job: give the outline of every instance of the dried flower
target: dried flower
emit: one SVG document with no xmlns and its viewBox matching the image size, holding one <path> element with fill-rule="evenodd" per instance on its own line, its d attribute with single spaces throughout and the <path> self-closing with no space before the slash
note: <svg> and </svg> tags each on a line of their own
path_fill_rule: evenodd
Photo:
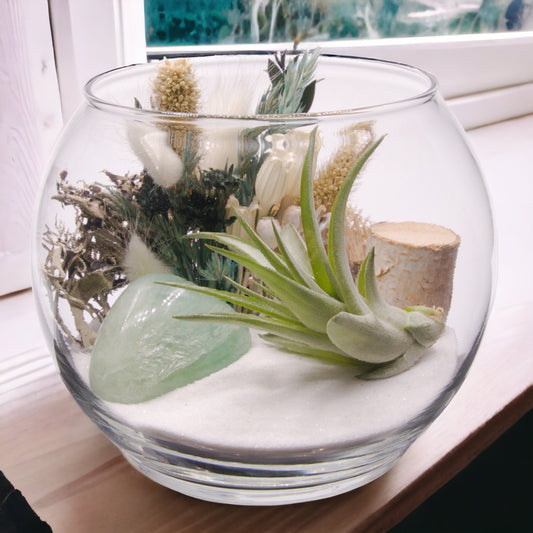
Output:
<svg viewBox="0 0 533 533">
<path fill-rule="evenodd" d="M 229 76 L 227 71 L 222 70 L 201 85 L 206 87 L 202 95 L 202 104 L 201 108 L 203 113 L 230 117 L 251 115 L 253 112 L 254 92 L 257 86 L 256 73 L 248 70 L 242 70 L 233 75 Z M 238 151 L 239 145 L 239 139 L 244 129 L 237 125 L 230 125 L 229 121 L 221 127 L 219 123 L 212 127 L 202 127 L 202 143 L 203 151 L 201 164 L 203 168 L 222 168 L 232 165 L 237 166 L 239 155 Z"/>
<path fill-rule="evenodd" d="M 287 183 L 285 195 L 289 198 L 294 198 L 299 196 L 302 170 L 305 157 L 308 148 L 310 132 L 296 129 L 292 130 L 285 134 L 274 134 L 266 138 L 272 141 L 272 146 L 269 152 L 273 155 L 282 158 L 287 178 Z"/>
<path fill-rule="evenodd" d="M 152 126 L 139 122 L 129 122 L 127 126 L 127 136 L 131 147 L 142 163 L 147 172 L 157 185 L 164 187 L 169 187 L 175 185 L 182 177 L 184 170 L 184 166 L 182 160 L 174 150 L 170 144 L 169 133 Z"/>
<path fill-rule="evenodd" d="M 229 197 L 226 206 L 226 215 L 228 219 L 232 217 L 237 213 L 252 227 L 255 228 L 258 216 L 258 212 L 259 208 L 257 203 L 253 202 L 248 206 L 241 206 L 236 197 L 233 195 Z M 237 220 L 226 229 L 226 233 L 242 238 L 246 238 L 247 235 L 239 220 Z"/>
<path fill-rule="evenodd" d="M 343 131 L 343 144 L 324 169 L 319 174 L 314 184 L 314 198 L 316 207 L 323 205 L 327 211 L 331 211 L 337 192 L 348 174 L 362 154 L 374 140 L 374 135 L 372 129 L 372 123 L 365 122 L 357 124 Z"/>
<path fill-rule="evenodd" d="M 122 266 L 128 280 L 131 282 L 147 274 L 158 273 L 172 273 L 172 269 L 162 261 L 151 251 L 137 234 L 133 233 L 125 251 Z"/>
<path fill-rule="evenodd" d="M 259 170 L 255 186 L 256 200 L 260 207 L 260 217 L 269 214 L 276 214 L 280 207 L 282 200 L 286 203 L 293 201 L 299 194 L 301 176 L 303 164 L 308 146 L 310 133 L 299 130 L 292 130 L 285 134 L 272 134 L 265 139 L 273 144 L 267 151 L 268 155 Z"/>
<path fill-rule="evenodd" d="M 259 206 L 259 215 L 264 216 L 270 213 L 273 207 L 277 204 L 279 209 L 279 203 L 284 196 L 287 186 L 287 174 L 283 159 L 274 154 L 270 154 L 261 166 L 258 173 L 255 185 L 255 198 Z"/>
<path fill-rule="evenodd" d="M 281 221 L 282 226 L 289 224 L 292 224 L 297 230 L 301 229 L 302 222 L 301 217 L 301 207 L 296 205 L 290 205 L 284 212 Z"/>
<path fill-rule="evenodd" d="M 367 243 L 370 224 L 369 220 L 365 217 L 357 209 L 347 205 L 345 223 L 346 247 L 349 262 L 354 276 L 358 273 L 360 266 L 364 259 L 367 252 Z"/>
<path fill-rule="evenodd" d="M 161 111 L 166 111 L 184 113 L 196 113 L 199 99 L 199 92 L 191 61 L 184 59 L 176 59 L 172 60 L 166 59 L 159 65 L 157 75 L 153 82 L 153 98 L 152 102 L 155 108 Z"/>
<path fill-rule="evenodd" d="M 257 223 L 256 232 L 271 249 L 275 250 L 277 247 L 277 243 L 275 233 L 275 231 L 280 232 L 281 230 L 281 226 L 277 219 L 273 217 L 264 217 L 259 219 Z"/>
<path fill-rule="evenodd" d="M 201 109 L 203 113 L 211 115 L 238 116 L 246 116 L 254 114 L 254 104 L 255 100 L 254 96 L 259 86 L 259 74 L 255 68 L 247 68 L 243 65 L 235 72 L 222 69 L 216 71 L 214 75 L 209 70 L 209 76 L 204 79 L 200 74 L 198 80 L 202 88 Z"/>
</svg>

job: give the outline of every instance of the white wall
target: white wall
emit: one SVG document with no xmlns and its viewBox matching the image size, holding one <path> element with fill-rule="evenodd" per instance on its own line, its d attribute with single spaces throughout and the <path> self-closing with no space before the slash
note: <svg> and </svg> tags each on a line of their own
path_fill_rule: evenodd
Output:
<svg viewBox="0 0 533 533">
<path fill-rule="evenodd" d="M 1 0 L 0 5 L 0 295 L 28 287 L 30 280 L 29 256 L 31 229 L 36 191 L 48 156 L 62 124 L 60 104 L 50 27 L 48 23 L 48 6 L 46 0 L 19 1 L 15 0 Z"/>
</svg>

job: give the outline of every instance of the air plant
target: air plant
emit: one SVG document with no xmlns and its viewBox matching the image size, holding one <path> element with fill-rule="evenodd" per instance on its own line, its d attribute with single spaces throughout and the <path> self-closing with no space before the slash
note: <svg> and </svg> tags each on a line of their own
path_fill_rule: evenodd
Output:
<svg viewBox="0 0 533 533">
<path fill-rule="evenodd" d="M 248 240 L 224 233 L 193 233 L 183 238 L 207 239 L 220 245 L 207 245 L 214 251 L 249 270 L 261 291 L 255 291 L 228 279 L 238 292 L 218 290 L 185 283 L 172 285 L 219 298 L 250 312 L 198 314 L 176 317 L 181 320 L 223 322 L 248 326 L 264 332 L 262 338 L 281 349 L 339 364 L 350 364 L 356 375 L 370 379 L 389 377 L 410 368 L 441 335 L 445 325 L 439 310 L 423 306 L 400 308 L 389 305 L 379 294 L 374 268 L 374 249 L 367 253 L 355 282 L 351 273 L 345 246 L 345 216 L 348 197 L 353 184 L 363 166 L 382 141 L 382 137 L 366 150 L 341 185 L 332 208 L 327 250 L 322 240 L 313 200 L 313 166 L 316 136 L 316 130 L 311 135 L 302 173 L 301 188 L 301 212 L 304 237 L 300 236 L 293 225 L 288 224 L 279 231 L 273 226 L 279 253 L 272 250 L 243 218 L 236 214 L 247 234 Z"/>
</svg>

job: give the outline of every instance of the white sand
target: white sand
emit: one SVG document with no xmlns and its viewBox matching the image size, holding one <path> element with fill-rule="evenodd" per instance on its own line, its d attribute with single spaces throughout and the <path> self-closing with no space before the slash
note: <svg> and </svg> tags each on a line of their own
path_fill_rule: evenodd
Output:
<svg viewBox="0 0 533 533">
<path fill-rule="evenodd" d="M 456 343 L 453 331 L 448 329 L 418 364 L 406 372 L 385 380 L 365 381 L 354 378 L 348 367 L 326 364 L 307 358 L 282 352 L 255 339 L 252 349 L 239 360 L 226 368 L 205 378 L 150 401 L 131 405 L 107 403 L 111 412 L 134 428 L 161 436 L 182 439 L 220 448 L 285 450 L 318 447 L 351 442 L 403 425 L 426 409 L 454 376 L 457 364 Z M 75 355 L 75 364 L 83 378 L 88 381 L 89 356 Z"/>
</svg>

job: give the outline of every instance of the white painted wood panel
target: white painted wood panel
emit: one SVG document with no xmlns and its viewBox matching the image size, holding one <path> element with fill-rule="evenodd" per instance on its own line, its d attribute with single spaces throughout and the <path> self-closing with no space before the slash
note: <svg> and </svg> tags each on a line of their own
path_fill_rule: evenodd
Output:
<svg viewBox="0 0 533 533">
<path fill-rule="evenodd" d="M 100 73 L 126 64 L 146 62 L 146 43 L 144 33 L 144 5 L 142 0 L 49 0 L 57 69 L 60 87 L 62 108 L 65 120 L 70 117 L 82 100 L 84 86 L 89 79 Z"/>
<path fill-rule="evenodd" d="M 51 34 L 46 0 L 19 1 L 15 0 L 1 0 L 0 5 L 0 295 L 28 287 L 30 283 L 30 242 L 36 192 L 52 147 L 62 124 Z"/>
</svg>

